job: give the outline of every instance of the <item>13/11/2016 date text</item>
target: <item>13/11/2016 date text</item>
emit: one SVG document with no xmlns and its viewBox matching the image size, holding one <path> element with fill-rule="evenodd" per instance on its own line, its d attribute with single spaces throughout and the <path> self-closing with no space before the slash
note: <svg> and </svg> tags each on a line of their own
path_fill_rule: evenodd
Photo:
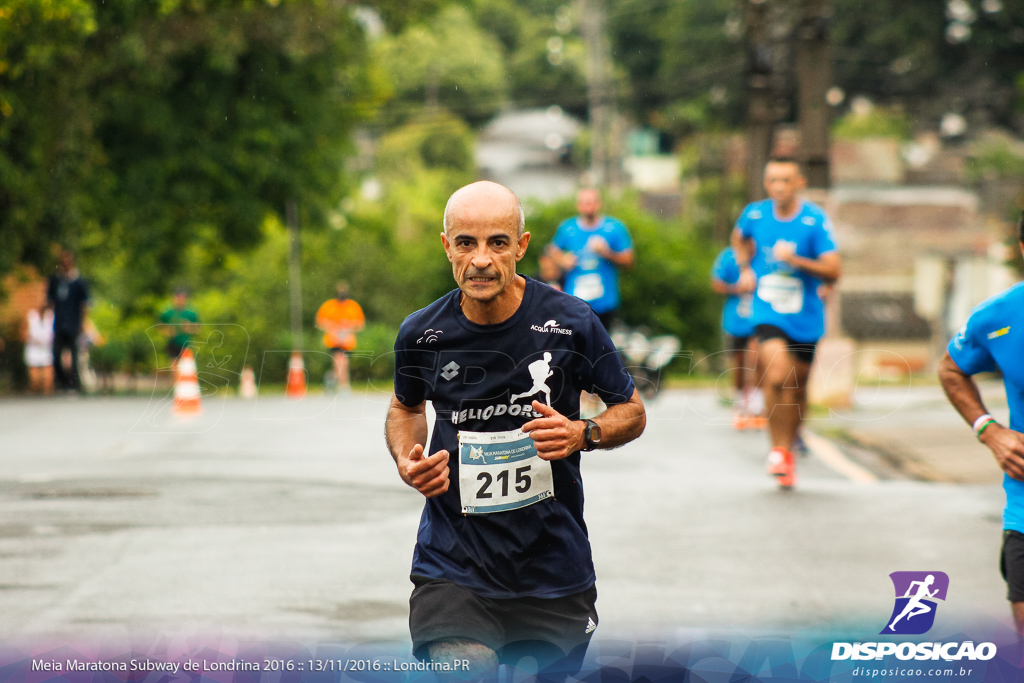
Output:
<svg viewBox="0 0 1024 683">
<path fill-rule="evenodd" d="M 349 672 L 366 671 L 468 671 L 470 664 L 469 660 L 457 659 L 450 662 L 393 661 L 384 661 L 377 659 L 355 659 L 319 660 L 311 659 L 304 662 L 296 662 L 292 660 L 274 660 L 268 659 L 263 662 L 263 671 L 310 671 L 314 672 L 331 671 Z"/>
</svg>

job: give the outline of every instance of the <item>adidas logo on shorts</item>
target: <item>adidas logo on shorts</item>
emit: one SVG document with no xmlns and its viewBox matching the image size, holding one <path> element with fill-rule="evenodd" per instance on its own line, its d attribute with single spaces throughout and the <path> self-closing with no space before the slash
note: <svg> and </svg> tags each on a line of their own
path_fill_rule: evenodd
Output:
<svg viewBox="0 0 1024 683">
<path fill-rule="evenodd" d="M 592 633 L 597 627 L 597 625 L 592 618 L 588 618 L 588 624 L 584 633 L 588 634 Z"/>
</svg>

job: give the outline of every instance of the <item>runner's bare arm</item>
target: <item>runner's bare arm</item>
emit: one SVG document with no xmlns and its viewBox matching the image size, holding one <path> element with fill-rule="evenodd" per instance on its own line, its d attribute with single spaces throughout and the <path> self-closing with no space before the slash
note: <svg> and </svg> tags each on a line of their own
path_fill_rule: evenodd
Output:
<svg viewBox="0 0 1024 683">
<path fill-rule="evenodd" d="M 740 270 L 740 276 L 735 286 L 737 293 L 753 292 L 756 287 L 756 277 L 750 267 L 754 252 L 755 245 L 752 239 L 743 235 L 739 229 L 734 229 L 730 239 L 736 262 Z"/>
<path fill-rule="evenodd" d="M 743 293 L 740 289 L 738 284 L 729 284 L 715 277 L 711 277 L 711 286 L 713 291 L 719 294 L 730 295 L 734 295 Z"/>
<path fill-rule="evenodd" d="M 816 259 L 807 258 L 798 255 L 791 250 L 781 250 L 776 247 L 775 257 L 804 272 L 830 283 L 837 281 L 841 275 L 841 259 L 838 252 L 833 251 L 821 255 Z"/>
<path fill-rule="evenodd" d="M 523 425 L 522 430 L 530 435 L 541 459 L 554 460 L 565 458 L 586 446 L 584 435 L 586 424 L 583 420 L 571 420 L 545 404 L 533 400 L 532 409 L 543 416 Z M 622 445 L 640 436 L 644 430 L 646 423 L 645 409 L 638 392 L 634 390 L 633 394 L 626 402 L 612 406 L 593 419 L 601 429 L 601 442 L 599 448 L 608 449 Z"/>
<path fill-rule="evenodd" d="M 629 269 L 633 267 L 635 263 L 634 251 L 632 249 L 628 249 L 617 252 L 609 250 L 608 252 L 604 257 L 615 265 L 620 268 Z"/>
<path fill-rule="evenodd" d="M 574 268 L 577 261 L 576 257 L 573 253 L 563 251 L 553 244 L 549 244 L 546 249 L 548 255 L 555 263 L 559 268 L 566 271 Z"/>
<path fill-rule="evenodd" d="M 603 258 L 609 261 L 617 267 L 629 269 L 634 265 L 634 253 L 632 248 L 625 249 L 621 251 L 613 251 L 607 241 L 601 237 L 595 236 L 588 241 L 589 248 Z"/>
<path fill-rule="evenodd" d="M 949 401 L 970 426 L 981 416 L 987 413 L 978 388 L 973 378 L 962 371 L 947 351 L 939 364 L 939 379 Z M 1024 480 L 1024 435 L 995 423 L 984 430 L 980 439 L 992 452 L 1001 469 L 1014 479 Z"/>
<path fill-rule="evenodd" d="M 411 408 L 403 404 L 393 395 L 388 411 L 385 426 L 385 439 L 403 482 L 429 498 L 443 494 L 449 487 L 448 451 L 442 450 L 425 458 L 424 448 L 428 434 L 425 407 L 425 402 Z"/>
</svg>

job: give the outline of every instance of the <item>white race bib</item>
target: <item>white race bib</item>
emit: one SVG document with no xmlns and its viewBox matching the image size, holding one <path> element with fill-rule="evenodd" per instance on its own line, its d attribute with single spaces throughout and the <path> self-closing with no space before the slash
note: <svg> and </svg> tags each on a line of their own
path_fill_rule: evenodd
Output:
<svg viewBox="0 0 1024 683">
<path fill-rule="evenodd" d="M 522 508 L 554 496 L 551 464 L 539 457 L 532 439 L 521 430 L 503 432 L 459 432 L 459 475 L 460 497 L 463 514 L 485 514 Z"/>
<path fill-rule="evenodd" d="M 586 301 L 593 301 L 601 298 L 604 294 L 604 285 L 601 277 L 599 273 L 589 273 L 575 278 L 573 285 L 573 290 L 571 293 L 575 296 Z"/>
<path fill-rule="evenodd" d="M 737 302 L 736 315 L 742 319 L 749 319 L 752 314 L 752 309 L 753 295 L 749 293 L 740 296 Z"/>
<path fill-rule="evenodd" d="M 775 312 L 782 314 L 795 314 L 802 311 L 804 296 L 804 288 L 803 281 L 790 275 L 781 273 L 774 273 L 762 276 L 758 279 L 757 296 L 770 305 Z"/>
</svg>

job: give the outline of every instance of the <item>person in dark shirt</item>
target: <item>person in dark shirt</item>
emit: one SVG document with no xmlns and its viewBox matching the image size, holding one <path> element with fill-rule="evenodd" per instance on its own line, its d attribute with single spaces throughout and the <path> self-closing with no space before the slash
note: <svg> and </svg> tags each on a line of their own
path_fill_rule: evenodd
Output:
<svg viewBox="0 0 1024 683">
<path fill-rule="evenodd" d="M 484 180 L 456 191 L 446 206 L 442 239 L 458 288 L 404 320 L 396 344 L 395 392 L 388 411 L 385 438 L 402 480 L 426 497 L 411 570 L 410 627 L 416 657 L 438 663 L 469 662 L 469 671 L 454 672 L 476 677 L 495 676 L 500 662 L 515 664 L 523 656 L 535 657 L 543 680 L 562 680 L 578 671 L 597 622 L 595 576 L 583 507 L 580 452 L 617 447 L 638 437 L 645 427 L 645 408 L 605 329 L 587 302 L 515 273 L 529 243 L 520 202 L 508 188 Z M 581 389 L 598 394 L 609 408 L 591 420 L 579 420 Z M 436 414 L 431 442 L 427 445 L 426 401 L 431 401 Z"/>
<path fill-rule="evenodd" d="M 50 276 L 47 292 L 47 303 L 54 311 L 53 363 L 55 384 L 58 389 L 68 391 L 79 391 L 81 386 L 78 371 L 78 339 L 83 329 L 90 298 L 88 283 L 81 276 L 76 266 L 74 254 L 66 249 L 60 253 L 56 275 Z"/>
</svg>

